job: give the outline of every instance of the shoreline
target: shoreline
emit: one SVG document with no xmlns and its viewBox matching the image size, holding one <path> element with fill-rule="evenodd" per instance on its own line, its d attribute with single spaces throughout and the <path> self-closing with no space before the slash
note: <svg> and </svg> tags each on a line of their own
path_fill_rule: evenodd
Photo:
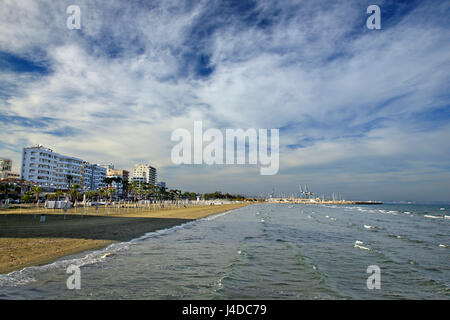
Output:
<svg viewBox="0 0 450 320">
<path fill-rule="evenodd" d="M 89 209 L 83 213 L 74 213 L 52 212 L 46 213 L 46 219 L 45 223 L 40 222 L 40 213 L 8 213 L 2 212 L 0 216 L 0 274 L 7 274 L 11 272 L 20 270 L 26 267 L 44 265 L 55 261 L 63 257 L 93 250 L 105 248 L 111 244 L 132 240 L 150 232 L 161 230 L 213 215 L 251 205 L 251 203 L 231 204 L 168 209 L 164 210 L 148 210 L 144 208 L 110 211 L 99 213 Z"/>
</svg>

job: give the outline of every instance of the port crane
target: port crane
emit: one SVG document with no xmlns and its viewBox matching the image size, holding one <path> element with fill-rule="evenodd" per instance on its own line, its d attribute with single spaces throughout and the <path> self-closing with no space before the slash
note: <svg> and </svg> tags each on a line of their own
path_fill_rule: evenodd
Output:
<svg viewBox="0 0 450 320">
<path fill-rule="evenodd" d="M 300 194 L 308 198 L 309 199 L 314 196 L 314 193 L 310 191 L 309 190 L 307 185 L 305 183 L 304 188 L 303 190 L 301 183 L 300 185 Z"/>
</svg>

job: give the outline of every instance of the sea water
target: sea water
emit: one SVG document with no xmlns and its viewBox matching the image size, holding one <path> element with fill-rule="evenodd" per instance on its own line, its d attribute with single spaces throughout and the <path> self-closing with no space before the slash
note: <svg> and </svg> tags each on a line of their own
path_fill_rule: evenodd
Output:
<svg viewBox="0 0 450 320">
<path fill-rule="evenodd" d="M 361 206 L 301 204 L 271 204 L 261 203 L 147 234 L 130 242 L 114 244 L 105 249 L 66 257 L 48 265 L 28 268 L 0 276 L 0 299 L 381 299 L 450 299 L 450 293 L 450 233 L 449 206 L 412 205 L 400 204 Z M 81 289 L 69 290 L 66 284 L 69 275 L 66 271 L 69 265 L 79 266 Z M 368 267 L 374 265 L 380 268 L 380 289 L 368 289 Z"/>
</svg>

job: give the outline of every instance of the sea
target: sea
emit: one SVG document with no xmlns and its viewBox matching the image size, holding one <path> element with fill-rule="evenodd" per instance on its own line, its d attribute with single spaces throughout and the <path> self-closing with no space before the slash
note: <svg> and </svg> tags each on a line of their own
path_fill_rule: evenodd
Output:
<svg viewBox="0 0 450 320">
<path fill-rule="evenodd" d="M 26 268 L 0 276 L 0 299 L 284 299 L 450 299 L 450 205 L 402 204 L 359 205 L 279 204 L 260 203 L 197 220 L 167 229 L 149 233 L 128 242 L 116 243 L 104 249 L 66 257 L 47 265 Z M 74 283 L 79 283 L 80 289 L 73 289 Z M 77 282 L 72 279 L 78 274 Z"/>
</svg>

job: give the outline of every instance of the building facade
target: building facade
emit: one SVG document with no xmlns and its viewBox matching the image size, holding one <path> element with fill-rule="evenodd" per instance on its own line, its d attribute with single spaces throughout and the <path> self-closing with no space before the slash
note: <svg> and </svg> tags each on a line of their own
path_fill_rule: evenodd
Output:
<svg viewBox="0 0 450 320">
<path fill-rule="evenodd" d="M 12 160 L 4 158 L 0 158 L 0 180 L 4 179 L 17 178 L 18 178 L 18 174 L 12 172 Z"/>
<path fill-rule="evenodd" d="M 135 181 L 139 183 L 148 183 L 154 185 L 156 185 L 157 177 L 157 172 L 155 168 L 149 165 L 145 164 L 136 164 L 134 167 L 132 176 L 131 181 Z"/>
<path fill-rule="evenodd" d="M 23 148 L 22 158 L 21 179 L 34 182 L 38 185 L 58 189 L 68 189 L 70 185 L 77 184 L 81 186 L 83 185 L 83 160 L 74 157 L 62 155 L 54 152 L 54 151 L 41 145 L 36 145 L 38 146 Z"/>
<path fill-rule="evenodd" d="M 120 196 L 124 196 L 126 192 L 127 191 L 123 189 L 124 187 L 124 183 L 127 184 L 129 180 L 129 171 L 120 169 L 114 169 L 114 166 L 111 165 L 105 166 L 107 169 L 107 177 L 114 178 L 120 178 L 120 182 L 113 181 L 111 187 L 115 189 L 117 194 Z"/>
<path fill-rule="evenodd" d="M 106 184 L 104 180 L 107 174 L 107 169 L 104 167 L 97 164 L 91 164 L 85 161 L 83 163 L 82 177 L 83 175 L 83 189 L 86 191 L 97 191 L 102 188 L 106 188 Z"/>
<path fill-rule="evenodd" d="M 12 160 L 3 158 L 0 158 L 0 172 L 4 172 L 6 171 L 11 172 L 12 170 Z"/>
</svg>

